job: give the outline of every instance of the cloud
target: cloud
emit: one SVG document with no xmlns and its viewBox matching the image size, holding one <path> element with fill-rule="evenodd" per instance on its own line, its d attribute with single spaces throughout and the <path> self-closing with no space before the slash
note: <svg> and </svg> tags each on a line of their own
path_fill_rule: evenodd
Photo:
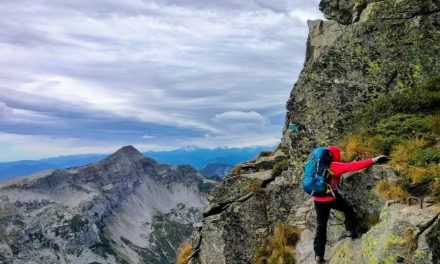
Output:
<svg viewBox="0 0 440 264">
<path fill-rule="evenodd" d="M 147 135 L 142 136 L 143 139 L 151 139 L 155 138 L 155 136 Z"/>
<path fill-rule="evenodd" d="M 216 123 L 217 123 L 221 125 L 242 125 L 259 126 L 263 126 L 268 124 L 268 120 L 267 120 L 260 114 L 256 112 L 252 111 L 248 112 L 236 111 L 228 111 L 230 112 L 226 112 L 219 114 L 215 115 L 215 116 L 212 120 Z"/>
<path fill-rule="evenodd" d="M 11 161 L 21 159 L 37 159 L 45 157 L 56 156 L 61 154 L 65 155 L 88 154 L 92 154 L 101 153 L 106 154 L 114 152 L 122 146 L 124 142 L 93 141 L 85 142 L 77 138 L 70 138 L 66 137 L 60 138 L 51 137 L 40 135 L 27 135 L 4 133 L 0 133 L 0 156 L 0 160 L 5 161 Z M 170 148 L 154 143 L 148 144 L 140 142 L 136 142 L 132 144 L 137 148 L 143 150 L 166 150 L 175 148 L 177 146 L 173 146 Z"/>
<path fill-rule="evenodd" d="M 291 89 L 303 65 L 307 33 L 306 20 L 319 18 L 318 1 L 280 0 L 267 1 L 263 0 L 237 1 L 233 0 L 211 1 L 189 0 L 135 0 L 131 1 L 103 0 L 92 1 L 44 0 L 24 0 L 20 1 L 0 1 L 0 102 L 0 132 L 16 135 L 12 143 L 21 148 L 24 143 L 18 135 L 54 138 L 60 155 L 70 150 L 61 141 L 74 138 L 78 148 L 92 145 L 145 144 L 144 135 L 156 135 L 154 142 L 166 148 L 189 145 L 246 145 L 243 139 L 254 142 L 278 138 L 283 122 L 267 122 L 274 115 L 283 111 Z M 252 134 L 246 129 L 234 130 L 234 120 L 242 126 L 253 126 L 259 132 Z"/>
<path fill-rule="evenodd" d="M 61 154 L 66 155 L 89 154 L 108 154 L 114 152 L 122 146 L 130 144 L 142 151 L 155 150 L 170 150 L 186 146 L 195 146 L 203 148 L 214 148 L 227 146 L 241 148 L 241 147 L 264 146 L 270 146 L 279 142 L 279 136 L 275 133 L 271 135 L 252 132 L 253 136 L 243 137 L 235 135 L 228 135 L 201 137 L 174 137 L 168 138 L 168 144 L 164 144 L 156 141 L 145 144 L 145 140 L 139 141 L 130 140 L 108 141 L 104 140 L 84 141 L 84 139 L 64 137 L 60 138 L 41 135 L 28 135 L 5 133 L 0 133 L 0 161 L 12 161 L 22 159 L 38 159 L 46 157 L 57 156 Z"/>
<path fill-rule="evenodd" d="M 0 117 L 3 118 L 8 118 L 11 114 L 12 116 L 12 109 L 8 107 L 5 103 L 0 101 Z"/>
</svg>

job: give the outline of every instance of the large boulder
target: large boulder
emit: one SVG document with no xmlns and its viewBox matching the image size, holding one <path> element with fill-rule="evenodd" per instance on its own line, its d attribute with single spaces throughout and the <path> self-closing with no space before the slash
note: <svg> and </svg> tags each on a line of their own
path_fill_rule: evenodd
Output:
<svg viewBox="0 0 440 264">
<path fill-rule="evenodd" d="M 361 246 L 361 250 L 363 263 L 435 263 L 432 257 L 432 249 L 428 246 L 424 248 L 422 240 L 419 248 L 419 240 L 423 239 L 422 234 L 435 223 L 439 213 L 439 207 L 433 206 L 421 209 L 419 205 L 408 206 L 403 204 L 392 204 L 394 205 L 384 207 L 381 217 L 381 222 L 373 227 L 371 230 L 362 237 Z"/>
<path fill-rule="evenodd" d="M 194 234 L 192 239 L 194 251 L 190 263 L 252 263 L 257 249 L 273 230 L 276 225 L 285 224 L 293 208 L 300 206 L 307 198 L 303 191 L 284 175 L 275 178 L 271 176 L 271 171 L 262 172 L 226 177 L 219 185 L 214 188 L 208 198 L 210 203 L 205 211 L 200 228 Z"/>
<path fill-rule="evenodd" d="M 357 263 L 362 264 L 407 263 L 430 264 L 438 263 L 438 247 L 439 239 L 437 231 L 440 227 L 438 218 L 439 212 L 439 207 L 432 206 L 421 209 L 419 205 L 394 204 L 390 203 L 385 206 L 381 214 L 380 222 L 372 228 L 359 239 L 354 239 L 347 238 L 339 240 L 331 247 L 327 251 L 326 258 L 330 264 L 346 264 Z M 313 263 L 313 245 L 310 241 L 313 237 L 309 231 L 305 231 L 302 236 L 303 241 L 309 241 L 307 244 L 300 244 L 297 249 L 301 251 L 298 255 L 298 262 L 304 264 Z M 435 237 L 435 241 L 428 240 Z"/>
<path fill-rule="evenodd" d="M 200 251 L 196 258 L 193 263 L 210 263 L 214 264 L 231 263 L 251 263 L 254 257 L 255 249 L 259 244 L 262 238 L 268 236 L 268 223 L 267 219 L 264 194 L 258 193 L 250 196 L 246 199 L 236 201 L 219 213 L 206 216 L 203 221 L 203 226 L 200 231 L 200 243 L 196 249 Z"/>
</svg>

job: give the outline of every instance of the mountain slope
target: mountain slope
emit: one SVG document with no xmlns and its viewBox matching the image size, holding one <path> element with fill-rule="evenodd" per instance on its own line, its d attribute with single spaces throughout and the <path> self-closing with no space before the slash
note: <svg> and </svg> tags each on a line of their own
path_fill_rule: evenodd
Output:
<svg viewBox="0 0 440 264">
<path fill-rule="evenodd" d="M 191 232 L 193 223 L 197 221 L 206 202 L 206 191 L 212 187 L 215 182 L 206 180 L 203 176 L 190 166 L 174 166 L 162 165 L 148 158 L 131 146 L 126 146 L 99 162 L 86 166 L 54 171 L 0 184 L 0 235 L 0 260 L 10 263 L 45 263 L 172 263 L 179 243 Z"/>
<path fill-rule="evenodd" d="M 203 225 L 193 235 L 193 254 L 190 264 L 219 263 L 315 263 L 313 245 L 316 217 L 313 202 L 302 189 L 303 166 L 313 147 L 338 144 L 353 131 L 358 115 L 368 113 L 366 127 L 372 129 L 388 147 L 395 147 L 389 143 L 402 138 L 413 138 L 412 143 L 400 148 L 400 159 L 407 157 L 413 158 L 414 142 L 423 142 L 418 136 L 425 136 L 435 130 L 438 136 L 438 117 L 434 118 L 431 127 L 425 122 L 429 114 L 438 113 L 440 82 L 436 81 L 427 86 L 440 72 L 440 2 L 436 0 L 321 0 L 320 7 L 329 21 L 308 21 L 309 35 L 304 68 L 291 93 L 287 106 L 286 124 L 283 133 L 282 146 L 289 148 L 290 158 L 288 169 L 283 171 L 279 177 L 263 178 L 262 172 L 255 174 L 237 174 L 226 177 L 209 195 L 209 204 L 204 214 Z M 332 213 L 328 224 L 326 255 L 327 263 L 394 263 L 440 263 L 439 181 L 440 177 L 438 163 L 440 141 L 438 137 L 429 137 L 428 148 L 419 148 L 418 158 L 405 161 L 412 166 L 430 165 L 427 182 L 421 181 L 418 185 L 402 176 L 403 172 L 386 166 L 374 166 L 363 172 L 346 175 L 342 185 L 343 195 L 353 206 L 360 219 L 361 237 L 357 239 L 341 239 L 345 231 L 343 227 L 344 216 L 337 212 Z M 397 185 L 416 190 L 410 194 L 417 196 L 387 201 Z M 351 152 L 368 152 L 372 146 L 350 144 Z M 391 104 L 396 111 L 390 114 L 407 114 L 392 120 L 377 117 L 389 113 Z M 279 230 L 294 230 L 290 233 L 280 234 Z M 432 190 L 429 182 L 437 182 Z M 406 100 L 403 105 L 395 98 Z M 426 107 L 431 111 L 418 111 Z M 371 140 L 368 135 L 361 139 Z M 294 248 L 291 241 L 298 242 Z M 383 189 L 390 195 L 383 195 Z M 416 118 L 408 119 L 408 114 Z M 416 93 L 425 90 L 424 94 Z"/>
</svg>

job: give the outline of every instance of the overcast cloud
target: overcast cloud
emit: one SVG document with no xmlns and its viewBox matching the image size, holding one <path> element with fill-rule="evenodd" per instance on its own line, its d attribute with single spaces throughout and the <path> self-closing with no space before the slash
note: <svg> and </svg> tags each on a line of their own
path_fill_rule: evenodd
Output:
<svg viewBox="0 0 440 264">
<path fill-rule="evenodd" d="M 123 145 L 132 144 L 143 150 L 171 149 L 191 145 L 202 147 L 230 146 L 237 147 L 274 144 L 279 141 L 285 112 L 285 103 L 303 65 L 307 32 L 306 19 L 322 18 L 317 8 L 319 0 L 249 0 L 245 1 L 229 0 L 208 1 L 204 0 L 74 0 L 2 0 L 0 4 L 0 126 L 0 161 L 43 157 L 66 154 L 111 152 Z"/>
</svg>

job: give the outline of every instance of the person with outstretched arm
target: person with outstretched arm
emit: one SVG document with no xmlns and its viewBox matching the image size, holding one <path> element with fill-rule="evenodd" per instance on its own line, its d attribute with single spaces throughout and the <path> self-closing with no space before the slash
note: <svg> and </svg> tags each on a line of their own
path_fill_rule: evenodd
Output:
<svg viewBox="0 0 440 264">
<path fill-rule="evenodd" d="M 327 238 L 327 224 L 331 209 L 335 209 L 343 212 L 345 219 L 345 227 L 348 232 L 347 236 L 355 238 L 358 236 L 356 228 L 357 229 L 358 224 L 356 215 L 351 205 L 349 205 L 339 193 L 338 188 L 340 184 L 342 175 L 349 172 L 353 172 L 365 169 L 374 164 L 383 164 L 390 160 L 387 156 L 382 155 L 375 158 L 352 162 L 345 163 L 341 162 L 341 151 L 339 147 L 335 146 L 328 147 L 329 152 L 330 150 L 332 160 L 329 166 L 329 169 L 332 175 L 331 187 L 332 193 L 327 196 L 319 197 L 313 197 L 316 213 L 317 222 L 316 233 L 314 241 L 314 247 L 316 263 L 325 263 L 324 257 L 326 240 Z"/>
</svg>

